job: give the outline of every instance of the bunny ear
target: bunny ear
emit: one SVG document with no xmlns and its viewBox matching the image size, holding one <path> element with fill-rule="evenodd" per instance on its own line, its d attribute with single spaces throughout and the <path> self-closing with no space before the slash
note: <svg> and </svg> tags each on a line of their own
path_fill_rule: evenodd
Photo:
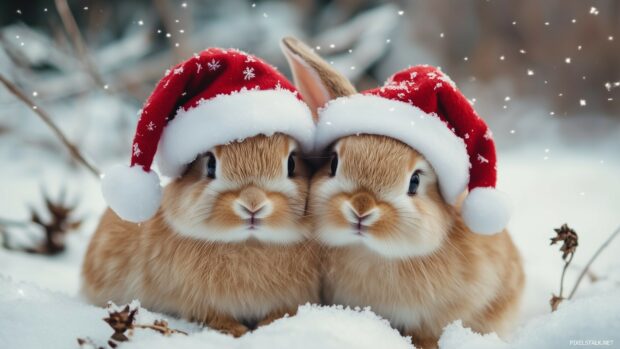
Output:
<svg viewBox="0 0 620 349">
<path fill-rule="evenodd" d="M 356 93 L 355 89 L 348 79 L 338 72 L 302 42 L 292 37 L 287 37 L 282 39 L 281 44 L 281 48 L 286 57 L 293 74 L 296 87 L 300 90 L 305 102 L 309 105 L 316 120 L 318 109 L 322 107 L 330 100 L 339 97 L 351 95 Z"/>
</svg>

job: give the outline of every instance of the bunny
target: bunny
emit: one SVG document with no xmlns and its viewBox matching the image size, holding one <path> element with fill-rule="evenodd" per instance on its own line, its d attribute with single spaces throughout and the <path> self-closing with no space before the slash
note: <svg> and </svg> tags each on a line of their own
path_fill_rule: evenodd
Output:
<svg viewBox="0 0 620 349">
<path fill-rule="evenodd" d="M 511 208 L 504 195 L 494 189 L 495 154 L 490 131 L 443 73 L 429 66 L 411 67 L 392 76 L 384 87 L 357 94 L 351 84 L 303 44 L 292 38 L 285 38 L 282 47 L 294 74 L 296 84 L 318 117 L 314 151 L 323 151 L 327 160 L 312 177 L 308 208 L 313 221 L 313 237 L 326 247 L 322 264 L 322 295 L 324 303 L 360 307 L 369 306 L 412 340 L 417 347 L 435 348 L 444 327 L 457 319 L 478 332 L 496 332 L 501 335 L 507 334 L 517 315 L 524 282 L 521 258 L 505 226 Z M 464 127 L 468 136 L 456 137 Z M 479 151 L 472 160 L 467 151 Z M 451 120 L 455 126 L 451 129 L 445 126 Z"/>
<path fill-rule="evenodd" d="M 110 207 L 104 214 L 87 250 L 82 271 L 84 296 L 93 303 L 102 305 L 110 301 L 125 303 L 137 298 L 146 308 L 200 322 L 234 336 L 241 336 L 256 325 L 261 326 L 287 314 L 294 315 L 299 304 L 319 302 L 319 262 L 316 244 L 309 239 L 310 224 L 305 214 L 309 172 L 301 158 L 301 153 L 312 144 L 314 124 L 311 113 L 294 88 L 283 76 L 258 58 L 236 50 L 208 49 L 174 68 L 158 85 L 141 112 L 132 149 L 132 167 L 115 166 L 104 175 L 102 183 L 103 194 Z M 160 172 L 173 179 L 162 191 L 157 174 L 149 168 L 156 154 Z"/>
</svg>

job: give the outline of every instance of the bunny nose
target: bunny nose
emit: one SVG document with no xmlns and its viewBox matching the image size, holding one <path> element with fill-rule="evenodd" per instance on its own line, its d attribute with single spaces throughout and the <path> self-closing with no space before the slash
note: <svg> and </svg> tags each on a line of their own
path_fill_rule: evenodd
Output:
<svg viewBox="0 0 620 349">
<path fill-rule="evenodd" d="M 343 213 L 347 220 L 360 230 L 364 227 L 370 226 L 378 220 L 380 215 L 379 209 L 373 196 L 367 193 L 357 193 L 350 198 L 343 207 Z"/>
<path fill-rule="evenodd" d="M 271 206 L 270 201 L 264 191 L 254 186 L 250 186 L 242 190 L 239 195 L 233 206 L 233 210 L 242 218 L 246 219 L 263 218 L 269 215 L 271 210 Z"/>
<path fill-rule="evenodd" d="M 374 198 L 369 194 L 365 192 L 361 192 L 353 195 L 350 199 L 350 205 L 353 212 L 357 217 L 361 220 L 368 217 L 376 208 L 376 202 Z"/>
<path fill-rule="evenodd" d="M 254 216 L 261 212 L 265 206 L 265 204 L 262 205 L 258 207 L 251 208 L 247 207 L 245 203 L 241 202 L 239 203 L 241 210 L 245 211 L 248 215 L 253 216 Z"/>
</svg>

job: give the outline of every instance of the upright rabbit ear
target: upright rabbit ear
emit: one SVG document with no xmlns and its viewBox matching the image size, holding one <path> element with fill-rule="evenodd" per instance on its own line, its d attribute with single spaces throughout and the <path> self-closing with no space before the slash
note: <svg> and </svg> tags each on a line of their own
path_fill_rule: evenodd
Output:
<svg viewBox="0 0 620 349">
<path fill-rule="evenodd" d="M 316 120 L 318 108 L 323 107 L 329 100 L 344 96 L 348 96 L 356 93 L 355 89 L 348 79 L 338 72 L 306 45 L 295 38 L 291 37 L 284 37 L 281 42 L 281 48 L 286 57 L 293 74 L 295 84 L 302 94 L 304 101 L 308 104 Z"/>
</svg>

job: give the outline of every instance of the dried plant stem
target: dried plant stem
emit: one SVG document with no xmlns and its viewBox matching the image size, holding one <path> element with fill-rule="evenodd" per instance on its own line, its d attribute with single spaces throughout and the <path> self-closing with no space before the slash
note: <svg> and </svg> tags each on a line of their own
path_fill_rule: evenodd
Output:
<svg viewBox="0 0 620 349">
<path fill-rule="evenodd" d="M 563 299 L 564 280 L 565 278 L 566 271 L 571 263 L 574 256 L 574 253 L 571 253 L 569 259 L 566 261 L 562 271 L 560 285 L 560 289 L 558 297 L 562 299 Z"/>
<path fill-rule="evenodd" d="M 105 90 L 107 90 L 105 83 L 91 59 L 76 21 L 68 5 L 67 0 L 55 0 L 55 4 L 63 24 L 71 39 L 72 43 L 78 54 L 80 59 L 84 65 L 89 74 L 95 82 L 98 85 Z"/>
<path fill-rule="evenodd" d="M 568 297 L 569 301 L 573 297 L 584 276 L 587 274 L 591 265 L 601 253 L 611 242 L 615 237 L 619 235 L 620 231 L 620 227 L 618 227 L 599 248 L 591 258 L 583 269 L 576 282 L 573 288 Z"/>
<path fill-rule="evenodd" d="M 95 176 L 99 177 L 100 173 L 98 169 L 92 164 L 82 155 L 77 146 L 70 142 L 68 139 L 47 113 L 39 107 L 25 94 L 15 85 L 1 74 L 0 75 L 0 82 L 2 82 L 10 92 L 35 112 L 35 114 L 39 116 L 42 121 L 49 126 L 55 135 L 68 149 L 72 157 L 87 168 Z"/>
<path fill-rule="evenodd" d="M 151 325 L 136 324 L 132 326 L 135 328 L 150 329 L 151 329 L 156 331 L 162 334 L 171 334 L 178 333 L 180 334 L 189 335 L 185 332 L 180 330 L 174 329 L 169 328 L 164 326 L 156 325 L 155 324 Z"/>
</svg>

